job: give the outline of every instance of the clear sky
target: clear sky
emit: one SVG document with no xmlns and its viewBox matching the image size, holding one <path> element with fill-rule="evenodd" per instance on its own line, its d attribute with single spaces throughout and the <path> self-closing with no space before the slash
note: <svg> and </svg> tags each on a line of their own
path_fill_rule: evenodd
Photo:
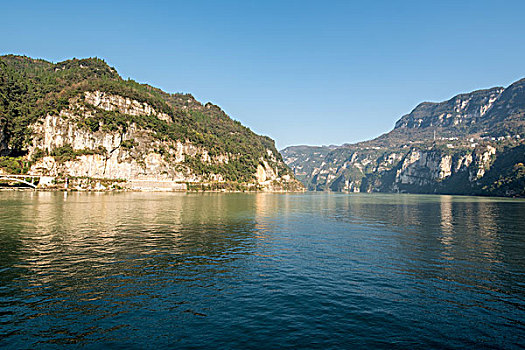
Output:
<svg viewBox="0 0 525 350">
<path fill-rule="evenodd" d="M 296 144 L 322 145 L 347 143 L 371 138 L 391 129 L 397 119 L 421 102 L 445 100 L 458 93 L 495 86 L 505 86 L 525 76 L 525 1 L 335 1 L 281 0 L 197 1 L 10 1 L 0 0 L 0 52 L 26 55 L 56 62 L 74 57 L 102 57 L 123 76 L 159 87 L 169 92 L 189 92 L 202 102 L 210 101 L 220 106 L 232 117 L 258 133 L 272 136 L 280 148 Z"/>
</svg>

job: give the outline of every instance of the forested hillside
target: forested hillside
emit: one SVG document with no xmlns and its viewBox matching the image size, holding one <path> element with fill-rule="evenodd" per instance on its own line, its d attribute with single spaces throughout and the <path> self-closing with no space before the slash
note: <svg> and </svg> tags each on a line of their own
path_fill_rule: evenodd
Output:
<svg viewBox="0 0 525 350">
<path fill-rule="evenodd" d="M 54 63 L 22 56 L 7 55 L 0 58 L 0 143 L 1 167 L 8 171 L 28 172 L 42 157 L 50 156 L 62 161 L 78 161 L 80 156 L 98 154 L 108 157 L 113 150 L 104 146 L 102 142 L 87 142 L 84 148 L 69 143 L 74 141 L 71 135 L 80 131 L 89 133 L 88 139 L 101 139 L 110 135 L 121 135 L 119 146 L 121 151 L 127 150 L 130 156 L 140 156 L 131 151 L 142 147 L 140 157 L 145 158 L 150 151 L 161 155 L 167 165 L 177 163 L 173 171 L 199 177 L 202 181 L 209 180 L 209 175 L 220 182 L 255 183 L 261 166 L 266 174 L 264 182 L 270 177 L 283 183 L 293 178 L 271 139 L 257 134 L 228 116 L 217 106 L 210 103 L 202 104 L 189 94 L 170 94 L 148 85 L 122 79 L 114 69 L 98 58 L 75 59 Z M 42 136 L 34 131 L 50 117 L 58 117 L 62 121 L 68 119 L 67 130 L 62 128 L 60 136 L 42 147 L 38 140 Z M 192 151 L 176 159 L 172 157 L 177 144 L 192 147 Z M 126 139 L 126 135 L 137 130 L 145 131 L 146 139 Z M 154 143 L 158 148 L 147 149 L 145 144 L 139 146 L 140 141 Z M 54 142 L 67 135 L 68 140 Z M 135 159 L 140 163 L 144 163 L 144 159 Z"/>
</svg>

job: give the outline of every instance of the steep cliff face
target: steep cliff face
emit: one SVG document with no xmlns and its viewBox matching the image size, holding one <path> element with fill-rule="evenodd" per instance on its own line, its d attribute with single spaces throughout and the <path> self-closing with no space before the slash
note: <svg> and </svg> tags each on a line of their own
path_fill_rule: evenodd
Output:
<svg viewBox="0 0 525 350">
<path fill-rule="evenodd" d="M 446 180 L 454 179 L 460 175 L 468 176 L 468 183 L 475 185 L 476 181 L 482 178 L 486 170 L 490 168 L 495 158 L 496 150 L 493 146 L 487 146 L 478 148 L 472 152 L 467 152 L 445 153 L 440 150 L 411 150 L 405 157 L 396 170 L 394 179 L 392 183 L 388 185 L 392 191 L 400 192 L 398 191 L 410 192 L 416 190 L 432 193 L 433 192 L 447 192 L 446 186 L 449 185 Z"/>
<path fill-rule="evenodd" d="M 458 95 L 447 101 L 439 103 L 421 103 L 410 113 L 400 118 L 392 131 L 375 139 L 355 144 L 326 148 L 302 146 L 289 147 L 281 151 L 285 160 L 309 189 L 322 191 L 369 192 L 457 193 L 462 194 L 487 194 L 511 196 L 524 196 L 523 175 L 523 166 L 525 159 L 523 136 L 525 131 L 525 78 L 505 88 L 496 88 Z"/>
<path fill-rule="evenodd" d="M 54 175 L 80 176 L 106 178 L 142 178 L 152 180 L 195 180 L 204 176 L 191 176 L 188 172 L 184 173 L 177 165 L 183 162 L 186 157 L 197 157 L 204 162 L 224 163 L 228 161 L 228 156 L 220 155 L 212 160 L 205 149 L 197 147 L 190 143 L 170 140 L 161 140 L 153 136 L 152 131 L 140 127 L 135 123 L 128 124 L 125 129 L 104 129 L 104 124 L 91 128 L 85 125 L 85 121 L 92 117 L 92 111 L 72 100 L 69 108 L 61 111 L 58 115 L 48 115 L 30 126 L 33 136 L 31 146 L 28 151 L 29 158 L 33 158 L 35 154 L 42 152 L 49 154 L 64 147 L 70 147 L 77 153 L 75 158 L 59 164 L 55 161 L 52 169 L 47 169 Z M 108 111 L 115 111 L 132 116 L 151 116 L 164 120 L 171 118 L 164 113 L 158 112 L 146 103 L 141 103 L 135 100 L 98 91 L 85 92 L 85 104 Z M 35 163 L 32 167 L 32 171 L 46 172 L 45 164 L 50 164 L 50 156 L 44 161 Z M 207 174 L 210 178 L 219 180 L 222 178 L 214 174 Z"/>
<path fill-rule="evenodd" d="M 525 179 L 524 175 L 520 172 L 525 162 L 525 145 L 517 143 L 509 144 L 505 147 L 496 148 L 490 145 L 479 145 L 471 149 L 452 149 L 439 147 L 399 149 L 395 151 L 383 150 L 337 150 L 336 155 L 329 155 L 319 167 L 315 168 L 305 185 L 311 190 L 326 191 L 324 190 L 347 192 L 391 192 L 469 194 L 488 194 L 518 196 L 525 196 L 525 187 L 521 184 Z M 500 190 L 497 184 L 503 179 L 508 183 L 505 191 Z"/>
<path fill-rule="evenodd" d="M 58 115 L 48 115 L 31 126 L 33 136 L 31 145 L 28 150 L 28 157 L 32 159 L 39 154 L 47 155 L 35 161 L 28 174 L 62 177 L 79 177 L 126 180 L 126 187 L 137 189 L 149 188 L 154 189 L 186 189 L 188 183 L 224 183 L 226 178 L 220 173 L 197 173 L 188 165 L 187 160 L 191 159 L 209 166 L 228 164 L 233 154 L 221 153 L 210 156 L 206 148 L 197 146 L 188 141 L 160 140 L 153 135 L 152 131 L 140 127 L 133 123 L 124 130 L 111 131 L 100 128 L 95 132 L 81 123 L 92 116 L 92 111 L 72 101 L 69 108 L 61 111 Z M 123 114 L 133 116 L 152 116 L 170 123 L 172 118 L 165 113 L 159 112 L 149 105 L 132 99 L 99 91 L 84 93 L 84 104 L 108 111 L 117 111 Z M 269 190 L 278 190 L 287 189 L 286 185 L 294 185 L 294 179 L 289 173 L 279 174 L 278 167 L 273 167 L 262 158 L 256 169 L 254 182 L 247 186 Z M 65 159 L 59 155 L 59 151 L 69 146 L 75 154 Z M 275 165 L 277 159 L 272 150 L 267 149 L 268 155 Z"/>
<path fill-rule="evenodd" d="M 439 103 L 424 102 L 419 105 L 409 114 L 402 117 L 395 125 L 396 129 L 401 128 L 416 129 L 421 128 L 434 127 L 451 128 L 461 126 L 472 126 L 478 123 L 491 109 L 495 102 L 501 95 L 504 89 L 499 87 L 491 89 L 475 91 L 471 93 L 458 95 L 447 101 Z"/>
<path fill-rule="evenodd" d="M 16 171 L 29 174 L 57 177 L 56 184 L 82 189 L 119 188 L 177 190 L 185 189 L 264 190 L 301 190 L 302 186 L 282 160 L 271 139 L 257 135 L 230 118 L 218 107 L 209 103 L 203 106 L 190 95 L 170 95 L 149 86 L 123 80 L 103 62 L 92 60 L 35 66 L 27 58 L 4 57 L 8 64 L 3 66 L 18 85 L 30 84 L 32 74 L 47 77 L 50 82 L 39 94 L 37 85 L 34 96 L 20 95 L 17 104 L 11 107 L 16 113 L 5 113 L 0 120 L 8 120 L 7 126 L 0 130 L 0 146 L 3 145 L 5 162 L 0 158 L 0 171 L 6 173 Z M 75 84 L 64 83 L 57 74 L 66 74 Z M 20 163 L 20 170 L 13 166 Z M 106 77 L 101 80 L 96 74 Z M 11 166 L 2 168 L 3 163 Z M 25 71 L 27 65 L 32 68 Z"/>
</svg>

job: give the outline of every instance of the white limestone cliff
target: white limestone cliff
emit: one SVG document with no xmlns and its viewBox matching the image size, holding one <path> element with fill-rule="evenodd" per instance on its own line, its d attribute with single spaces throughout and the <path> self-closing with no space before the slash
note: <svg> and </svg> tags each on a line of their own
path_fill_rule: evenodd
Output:
<svg viewBox="0 0 525 350">
<path fill-rule="evenodd" d="M 57 115 L 48 115 L 30 126 L 33 137 L 28 156 L 30 159 L 40 152 L 46 154 L 32 165 L 29 174 L 71 178 L 111 179 L 121 181 L 122 187 L 134 189 L 185 189 L 188 183 L 225 182 L 222 174 L 196 174 L 184 161 L 189 157 L 198 157 L 203 163 L 214 164 L 225 164 L 238 155 L 226 154 L 210 155 L 207 149 L 197 146 L 186 140 L 160 140 L 153 135 L 152 131 L 141 128 L 132 122 L 124 131 L 109 131 L 100 127 L 96 132 L 80 125 L 78 121 L 90 116 L 90 111 L 83 109 L 81 104 L 73 104 L 68 108 L 63 110 Z M 157 111 L 147 104 L 132 99 L 97 91 L 84 93 L 84 102 L 95 107 L 134 116 L 149 115 L 170 122 L 170 116 Z M 294 180 L 287 176 L 280 177 L 277 169 L 272 168 L 267 162 L 262 160 L 254 175 L 256 180 L 252 185 L 265 190 L 274 190 L 284 183 Z M 53 151 L 69 145 L 78 155 L 72 159 L 63 160 L 53 155 Z M 276 159 L 271 150 L 267 150 L 271 158 Z"/>
</svg>

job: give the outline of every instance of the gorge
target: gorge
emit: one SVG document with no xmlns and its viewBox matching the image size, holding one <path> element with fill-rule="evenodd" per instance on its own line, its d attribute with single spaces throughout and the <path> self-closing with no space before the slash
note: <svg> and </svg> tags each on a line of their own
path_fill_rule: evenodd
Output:
<svg viewBox="0 0 525 350">
<path fill-rule="evenodd" d="M 417 106 L 414 110 L 397 121 L 393 130 L 372 140 L 357 143 L 326 147 L 296 146 L 288 147 L 281 151 L 285 161 L 309 190 L 352 192 L 395 192 L 513 196 L 525 196 L 525 104 L 525 78 L 505 88 L 499 87 L 458 95 L 445 102 L 437 103 L 424 102 Z"/>
</svg>

